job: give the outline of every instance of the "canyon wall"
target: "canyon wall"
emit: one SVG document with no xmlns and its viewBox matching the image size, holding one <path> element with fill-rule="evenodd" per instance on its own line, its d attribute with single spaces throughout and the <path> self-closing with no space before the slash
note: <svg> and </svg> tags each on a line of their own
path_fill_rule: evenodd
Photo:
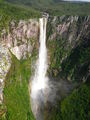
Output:
<svg viewBox="0 0 90 120">
<path fill-rule="evenodd" d="M 55 77 L 60 76 L 64 79 L 66 79 L 70 81 L 75 81 L 79 82 L 83 81 L 84 82 L 89 79 L 90 71 L 90 16 L 64 16 L 58 17 L 54 16 L 56 17 L 50 17 L 48 21 L 47 36 L 47 44 L 49 51 L 49 53 L 48 51 L 50 57 L 48 58 L 50 59 L 49 68 L 50 69 L 49 72 L 51 75 Z"/>
<path fill-rule="evenodd" d="M 6 76 L 9 70 L 12 63 L 12 54 L 16 56 L 15 57 L 19 60 L 23 59 L 27 59 L 29 56 L 30 58 L 35 48 L 35 47 L 39 46 L 37 45 L 38 43 L 39 27 L 39 23 L 37 19 L 31 19 L 29 20 L 22 20 L 18 21 L 18 22 L 13 20 L 13 21 L 10 22 L 8 27 L 6 30 L 3 26 L 3 28 L 0 34 L 0 103 L 4 102 L 3 101 L 3 90 Z"/>
<path fill-rule="evenodd" d="M 51 77 L 55 78 L 58 82 L 62 77 L 62 80 L 68 80 L 71 84 L 72 82 L 79 83 L 80 83 L 88 81 L 90 77 L 90 16 L 62 16 L 58 17 L 54 16 L 55 17 L 50 16 L 48 19 L 47 32 L 47 42 L 48 54 L 49 66 L 48 73 L 49 77 Z M 12 63 L 12 53 L 18 60 L 27 59 L 28 57 L 32 57 L 34 50 L 38 51 L 39 43 L 38 38 L 39 40 L 39 23 L 37 19 L 32 19 L 28 20 L 21 20 L 17 22 L 15 20 L 11 21 L 10 22 L 8 27 L 7 30 L 4 28 L 2 29 L 0 37 L 0 103 L 4 102 L 3 101 L 3 92 L 5 81 L 7 81 L 6 76 L 9 70 Z"/>
</svg>

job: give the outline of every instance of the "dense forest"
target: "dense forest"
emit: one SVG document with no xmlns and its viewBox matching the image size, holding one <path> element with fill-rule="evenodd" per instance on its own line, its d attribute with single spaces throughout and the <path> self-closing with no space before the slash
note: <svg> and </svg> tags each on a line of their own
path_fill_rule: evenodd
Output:
<svg viewBox="0 0 90 120">
<path fill-rule="evenodd" d="M 37 10 L 42 11 L 40 12 L 45 11 L 53 15 L 64 15 L 62 14 L 69 15 L 89 15 L 90 13 L 90 3 L 82 3 L 64 2 L 61 0 L 24 0 L 26 1 L 22 0 L 13 0 L 15 1 L 11 0 L 4 0 L 7 1 L 10 3 L 13 3 L 17 5 L 23 5 L 29 7 L 35 8 Z"/>
</svg>

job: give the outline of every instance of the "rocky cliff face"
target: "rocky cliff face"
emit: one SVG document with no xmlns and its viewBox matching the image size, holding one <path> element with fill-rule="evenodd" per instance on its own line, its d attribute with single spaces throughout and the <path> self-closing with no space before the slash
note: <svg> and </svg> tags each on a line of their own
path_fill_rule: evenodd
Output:
<svg viewBox="0 0 90 120">
<path fill-rule="evenodd" d="M 2 43 L 6 45 L 9 49 L 19 60 L 23 58 L 23 59 L 27 58 L 27 54 L 30 57 L 32 53 L 33 49 L 35 45 L 35 41 L 38 39 L 39 25 L 38 20 L 33 19 L 33 20 L 31 19 L 27 21 L 21 20 L 20 19 L 19 23 L 15 23 L 17 22 L 15 21 L 10 22 L 9 29 L 8 27 L 8 32 L 4 29 L 3 29 L 1 34 L 1 38 L 0 38 Z"/>
<path fill-rule="evenodd" d="M 8 48 L 7 48 L 0 43 L 0 105 L 3 101 L 3 90 L 4 86 L 5 78 L 9 69 L 11 65 L 11 58 L 10 54 L 8 50 Z"/>
<path fill-rule="evenodd" d="M 28 56 L 29 58 L 32 54 L 38 41 L 39 28 L 39 24 L 38 20 L 34 19 L 31 19 L 26 21 L 24 20 L 20 20 L 19 22 L 13 21 L 11 21 L 7 29 L 7 30 L 3 28 L 2 33 L 1 31 L 0 42 L 0 103 L 4 102 L 3 101 L 3 91 L 5 79 L 8 72 L 12 63 L 11 57 L 11 53 L 16 56 L 17 59 L 19 60 L 23 59 L 27 59 Z"/>
<path fill-rule="evenodd" d="M 62 16 L 60 17 L 53 17 L 49 18 L 48 23 L 48 32 L 47 41 L 49 49 L 50 58 L 50 72 L 55 76 L 61 76 L 65 79 L 67 79 L 71 81 L 85 81 L 88 79 L 90 72 L 90 35 L 90 16 Z"/>
</svg>

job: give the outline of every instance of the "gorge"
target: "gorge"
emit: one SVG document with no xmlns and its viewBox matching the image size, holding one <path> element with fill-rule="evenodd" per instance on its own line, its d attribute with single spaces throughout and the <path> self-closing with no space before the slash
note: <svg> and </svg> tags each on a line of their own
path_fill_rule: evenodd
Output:
<svg viewBox="0 0 90 120">
<path fill-rule="evenodd" d="M 90 75 L 90 16 L 76 16 L 65 15 L 61 16 L 49 16 L 48 21 L 44 18 L 38 19 L 39 18 L 33 19 L 21 20 L 17 21 L 13 20 L 9 21 L 8 28 L 4 27 L 1 31 L 0 40 L 0 60 L 1 58 L 0 67 L 0 93 L 1 99 L 0 97 L 1 109 L 1 116 L 6 120 L 33 120 L 35 119 L 32 113 L 33 112 L 37 119 L 54 120 L 70 120 L 71 118 L 74 120 L 89 120 L 89 105 L 90 95 L 89 97 L 90 89 L 89 83 Z M 41 113 L 37 115 L 37 111 Z M 30 91 L 28 89 L 28 85 L 30 88 Z M 31 101 L 30 96 L 29 91 L 31 94 Z M 45 27 L 47 23 L 47 28 Z M 39 50 L 39 55 L 37 54 Z M 80 108 L 82 110 L 80 113 Z M 45 90 L 45 93 L 42 91 Z M 1 97 L 4 96 L 4 99 Z M 43 112 L 45 109 L 45 113 Z M 78 113 L 78 117 L 76 116 Z M 38 105 L 40 108 L 39 110 Z M 47 45 L 47 50 L 46 48 Z M 29 85 L 30 82 L 30 86 Z M 32 111 L 31 110 L 32 107 Z"/>
</svg>

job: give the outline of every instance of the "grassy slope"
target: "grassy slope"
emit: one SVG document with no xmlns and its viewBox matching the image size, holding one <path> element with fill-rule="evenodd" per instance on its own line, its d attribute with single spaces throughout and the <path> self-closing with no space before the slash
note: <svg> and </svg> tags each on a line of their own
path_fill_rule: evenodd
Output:
<svg viewBox="0 0 90 120">
<path fill-rule="evenodd" d="M 49 116 L 48 120 L 90 120 L 90 104 L 89 106 L 90 98 L 90 82 L 87 84 L 85 84 L 81 85 L 81 87 L 74 90 L 70 95 L 57 105 L 57 107 L 52 109 L 51 111 L 51 115 L 49 112 Z"/>
<path fill-rule="evenodd" d="M 11 0 L 6 0 L 6 1 L 17 4 L 24 5 L 26 6 L 35 8 L 42 11 L 46 11 L 53 15 L 61 15 L 65 14 L 66 16 L 66 14 L 71 15 L 90 15 L 90 3 L 78 3 L 64 2 L 57 2 L 61 0 L 25 0 L 27 1 L 23 0 L 13 0 L 15 1 Z"/>
<path fill-rule="evenodd" d="M 6 120 L 34 120 L 33 113 L 32 115 L 30 104 L 30 98 L 28 88 L 29 81 L 31 74 L 31 58 L 27 59 L 28 60 L 24 60 L 18 61 L 13 55 L 12 58 L 12 65 L 10 70 L 6 78 L 6 82 L 4 91 L 5 103 L 7 107 Z"/>
<path fill-rule="evenodd" d="M 62 102 L 61 107 L 62 116 L 63 120 L 71 120 L 69 119 L 74 120 L 90 120 L 90 104 L 89 106 L 90 100 L 90 82 L 87 84 L 82 85 L 79 89 L 74 90 L 72 94 L 69 96 Z"/>
</svg>

